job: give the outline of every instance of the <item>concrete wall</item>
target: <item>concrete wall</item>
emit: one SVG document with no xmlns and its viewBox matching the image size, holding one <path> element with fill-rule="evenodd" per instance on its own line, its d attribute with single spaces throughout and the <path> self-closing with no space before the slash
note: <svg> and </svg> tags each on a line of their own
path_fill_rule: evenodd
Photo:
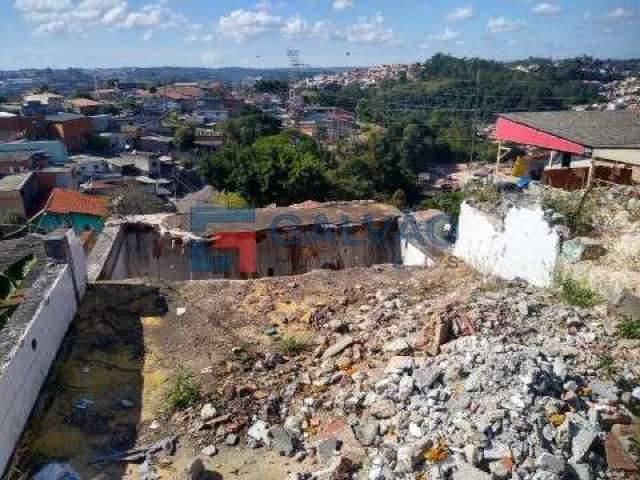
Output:
<svg viewBox="0 0 640 480">
<path fill-rule="evenodd" d="M 402 264 L 406 266 L 421 266 L 432 267 L 435 265 L 435 261 L 428 256 L 424 251 L 407 238 L 402 238 L 400 243 L 401 247 L 401 252 Z"/>
<path fill-rule="evenodd" d="M 89 264 L 90 280 L 117 280 L 126 278 L 151 277 L 177 281 L 203 279 L 230 278 L 253 278 L 300 274 L 316 269 L 339 269 L 385 263 L 400 263 L 397 224 L 384 231 L 382 224 L 373 227 L 379 236 L 374 238 L 363 224 L 334 229 L 325 237 L 318 237 L 304 228 L 274 233 L 263 231 L 256 232 L 255 273 L 244 273 L 238 270 L 239 262 L 238 250 L 231 248 L 217 248 L 208 241 L 200 240 L 181 241 L 167 234 L 163 235 L 155 228 L 136 225 L 123 225 L 116 233 L 109 227 L 93 249 Z M 204 252 L 207 258 L 198 258 L 199 252 Z M 115 239 L 107 243 L 106 237 Z"/>
<path fill-rule="evenodd" d="M 543 211 L 539 206 L 513 207 L 509 209 L 504 219 L 484 212 L 464 202 L 461 209 L 458 239 L 455 246 L 454 254 L 482 273 L 494 275 L 506 279 L 521 278 L 537 286 L 546 287 L 552 284 L 561 244 L 560 237 L 554 228 L 550 226 L 544 216 Z"/>
<path fill-rule="evenodd" d="M 51 264 L 27 291 L 28 300 L 13 313 L 12 319 L 28 310 L 29 318 L 6 363 L 0 367 L 0 472 L 4 471 L 48 374 L 50 368 L 70 324 L 77 310 L 79 299 L 84 293 L 86 285 L 86 270 L 83 250 L 80 243 L 72 232 L 65 236 L 66 252 L 71 256 L 67 263 Z M 34 309 L 33 301 L 37 302 Z"/>
</svg>

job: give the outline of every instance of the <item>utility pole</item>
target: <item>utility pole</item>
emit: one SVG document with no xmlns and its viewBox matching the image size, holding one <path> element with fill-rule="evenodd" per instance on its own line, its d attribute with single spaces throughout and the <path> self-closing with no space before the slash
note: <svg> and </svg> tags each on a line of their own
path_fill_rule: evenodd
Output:
<svg viewBox="0 0 640 480">
<path fill-rule="evenodd" d="M 476 76 L 475 83 L 476 84 L 475 95 L 476 97 L 474 102 L 473 117 L 473 122 L 471 136 L 471 142 L 470 163 L 473 163 L 474 159 L 475 149 L 475 138 L 477 130 L 477 115 L 479 106 L 480 90 L 480 72 L 479 68 L 476 72 Z"/>
</svg>

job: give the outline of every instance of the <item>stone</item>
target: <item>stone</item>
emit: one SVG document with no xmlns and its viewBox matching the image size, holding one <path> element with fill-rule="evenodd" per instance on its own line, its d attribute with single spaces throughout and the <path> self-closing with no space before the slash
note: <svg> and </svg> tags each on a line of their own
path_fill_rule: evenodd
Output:
<svg viewBox="0 0 640 480">
<path fill-rule="evenodd" d="M 199 457 L 195 457 L 188 463 L 185 469 L 185 480 L 203 480 L 207 474 L 205 466 L 203 460 Z"/>
<path fill-rule="evenodd" d="M 562 254 L 570 263 L 576 263 L 587 260 L 595 260 L 606 254 L 607 251 L 600 241 L 592 238 L 582 237 L 577 237 L 563 243 L 562 248 Z"/>
<path fill-rule="evenodd" d="M 632 390 L 631 395 L 636 401 L 640 401 L 640 387 L 637 387 Z"/>
<path fill-rule="evenodd" d="M 561 475 L 565 470 L 565 462 L 563 458 L 551 454 L 547 452 L 543 452 L 536 460 L 536 465 L 539 469 L 556 474 Z"/>
<path fill-rule="evenodd" d="M 320 443 L 318 447 L 318 452 L 325 460 L 333 455 L 335 450 L 339 450 L 340 455 L 352 465 L 360 465 L 366 457 L 366 452 L 357 439 L 352 429 L 344 419 L 338 418 L 331 421 L 323 426 L 318 435 L 318 439 Z"/>
<path fill-rule="evenodd" d="M 600 380 L 596 379 L 589 382 L 589 387 L 594 395 L 601 398 L 601 399 L 614 402 L 618 401 L 619 389 L 614 382 L 606 380 Z"/>
<path fill-rule="evenodd" d="M 442 375 L 442 370 L 437 367 L 426 367 L 417 369 L 413 372 L 413 376 L 416 386 L 421 392 L 425 393 L 429 389 L 439 380 Z"/>
<path fill-rule="evenodd" d="M 151 462 L 148 456 L 140 466 L 138 470 L 138 480 L 159 480 L 160 478 L 155 467 Z M 68 477 L 64 477 L 59 480 L 72 480 Z M 54 479 L 48 479 L 51 480 L 56 480 Z"/>
<path fill-rule="evenodd" d="M 282 426 L 276 425 L 269 430 L 272 438 L 272 448 L 277 451 L 281 455 L 288 456 L 292 456 L 296 450 L 298 443 L 296 438 Z"/>
<path fill-rule="evenodd" d="M 491 461 L 494 460 L 499 460 L 503 458 L 511 456 L 511 452 L 508 446 L 504 445 L 496 445 L 492 448 L 484 450 L 483 455 L 484 459 Z"/>
<path fill-rule="evenodd" d="M 412 422 L 409 424 L 409 428 L 408 430 L 410 435 L 416 438 L 422 438 L 424 434 L 421 428 L 416 423 Z"/>
<path fill-rule="evenodd" d="M 403 401 L 407 399 L 413 393 L 414 387 L 414 381 L 412 377 L 408 375 L 404 375 L 401 379 L 398 385 L 398 398 Z"/>
<path fill-rule="evenodd" d="M 496 461 L 491 462 L 489 465 L 489 469 L 494 478 L 497 479 L 503 480 L 511 477 L 513 462 L 510 457 L 506 457 Z"/>
<path fill-rule="evenodd" d="M 605 450 L 607 463 L 612 470 L 619 470 L 632 473 L 636 473 L 639 471 L 633 460 L 623 447 L 617 436 L 614 434 L 608 434 L 605 440 Z"/>
<path fill-rule="evenodd" d="M 201 450 L 202 454 L 209 457 L 215 456 L 218 452 L 217 446 L 213 445 L 209 445 L 205 447 Z"/>
<path fill-rule="evenodd" d="M 266 422 L 262 420 L 258 420 L 247 430 L 247 435 L 254 440 L 261 443 L 266 446 L 269 446 L 270 442 L 269 435 L 269 428 Z"/>
<path fill-rule="evenodd" d="M 237 434 L 233 433 L 229 433 L 225 438 L 224 443 L 227 445 L 231 446 L 235 446 L 238 442 L 238 438 Z"/>
<path fill-rule="evenodd" d="M 217 410 L 212 403 L 206 403 L 202 408 L 200 412 L 200 417 L 202 421 L 206 422 L 216 417 L 216 416 L 218 412 Z"/>
<path fill-rule="evenodd" d="M 578 461 L 582 461 L 590 450 L 598 435 L 598 433 L 589 422 L 583 417 L 577 414 L 571 414 L 569 417 L 569 429 L 572 440 L 572 456 Z"/>
<path fill-rule="evenodd" d="M 406 445 L 400 447 L 397 452 L 396 465 L 396 471 L 399 473 L 413 473 L 417 459 L 416 450 L 415 446 L 411 445 Z"/>
<path fill-rule="evenodd" d="M 491 475 L 469 464 L 463 463 L 459 464 L 457 470 L 453 474 L 453 480 L 491 480 Z"/>
<path fill-rule="evenodd" d="M 385 368 L 385 373 L 402 373 L 411 371 L 414 367 L 414 361 L 412 357 L 408 356 L 393 356 L 388 362 Z"/>
<path fill-rule="evenodd" d="M 370 408 L 370 414 L 374 417 L 378 419 L 386 419 L 394 416 L 396 412 L 396 408 L 393 402 L 387 399 L 378 399 Z"/>
<path fill-rule="evenodd" d="M 407 341 L 403 339 L 397 339 L 386 343 L 383 347 L 383 351 L 400 355 L 408 353 L 411 351 L 411 347 Z"/>
<path fill-rule="evenodd" d="M 324 351 L 323 356 L 324 359 L 330 358 L 339 354 L 354 343 L 354 339 L 349 335 L 345 335 L 340 337 L 336 342 Z"/>
<path fill-rule="evenodd" d="M 577 480 L 593 480 L 593 475 L 590 468 L 589 464 L 576 462 L 574 459 L 570 459 L 568 463 L 569 465 L 569 470 Z"/>
<path fill-rule="evenodd" d="M 80 476 L 72 469 L 70 465 L 61 463 L 51 463 L 40 469 L 33 478 L 35 480 L 80 480 Z"/>
<path fill-rule="evenodd" d="M 303 421 L 301 417 L 291 415 L 286 418 L 284 423 L 284 427 L 288 432 L 297 437 L 302 437 L 302 425 Z"/>
<path fill-rule="evenodd" d="M 354 427 L 354 433 L 356 438 L 362 446 L 368 447 L 374 445 L 379 433 L 379 421 L 369 418 L 364 420 L 358 425 Z"/>
</svg>

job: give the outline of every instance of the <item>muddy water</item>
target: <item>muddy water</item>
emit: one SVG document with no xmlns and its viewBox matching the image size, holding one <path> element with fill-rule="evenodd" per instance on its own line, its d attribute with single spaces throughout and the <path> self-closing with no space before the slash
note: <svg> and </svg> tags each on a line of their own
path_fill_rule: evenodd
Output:
<svg viewBox="0 0 640 480">
<path fill-rule="evenodd" d="M 165 308 L 157 290 L 151 287 L 135 285 L 97 285 L 88 292 L 70 330 L 59 358 L 18 448 L 12 472 L 14 477 L 21 472 L 35 472 L 43 465 L 56 461 L 69 463 L 83 478 L 92 478 L 102 474 L 109 478 L 120 478 L 127 475 L 125 465 L 97 465 L 92 461 L 102 456 L 129 449 L 135 445 L 141 423 L 151 422 L 161 410 L 165 384 L 170 371 L 162 365 L 154 331 L 162 325 Z"/>
</svg>

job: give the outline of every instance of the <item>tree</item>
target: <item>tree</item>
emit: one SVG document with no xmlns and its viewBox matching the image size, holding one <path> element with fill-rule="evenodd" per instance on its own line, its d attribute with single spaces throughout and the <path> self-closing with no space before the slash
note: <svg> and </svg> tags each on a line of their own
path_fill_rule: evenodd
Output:
<svg viewBox="0 0 640 480">
<path fill-rule="evenodd" d="M 185 151 L 190 150 L 195 144 L 195 131 L 193 127 L 189 126 L 184 126 L 177 129 L 174 135 L 174 142 L 175 146 L 178 150 Z"/>
<path fill-rule="evenodd" d="M 278 134 L 281 128 L 281 124 L 279 120 L 271 115 L 260 113 L 253 113 L 241 117 L 232 119 L 222 123 L 219 127 L 227 142 L 235 143 L 241 145 L 250 145 L 260 137 Z"/>
</svg>

